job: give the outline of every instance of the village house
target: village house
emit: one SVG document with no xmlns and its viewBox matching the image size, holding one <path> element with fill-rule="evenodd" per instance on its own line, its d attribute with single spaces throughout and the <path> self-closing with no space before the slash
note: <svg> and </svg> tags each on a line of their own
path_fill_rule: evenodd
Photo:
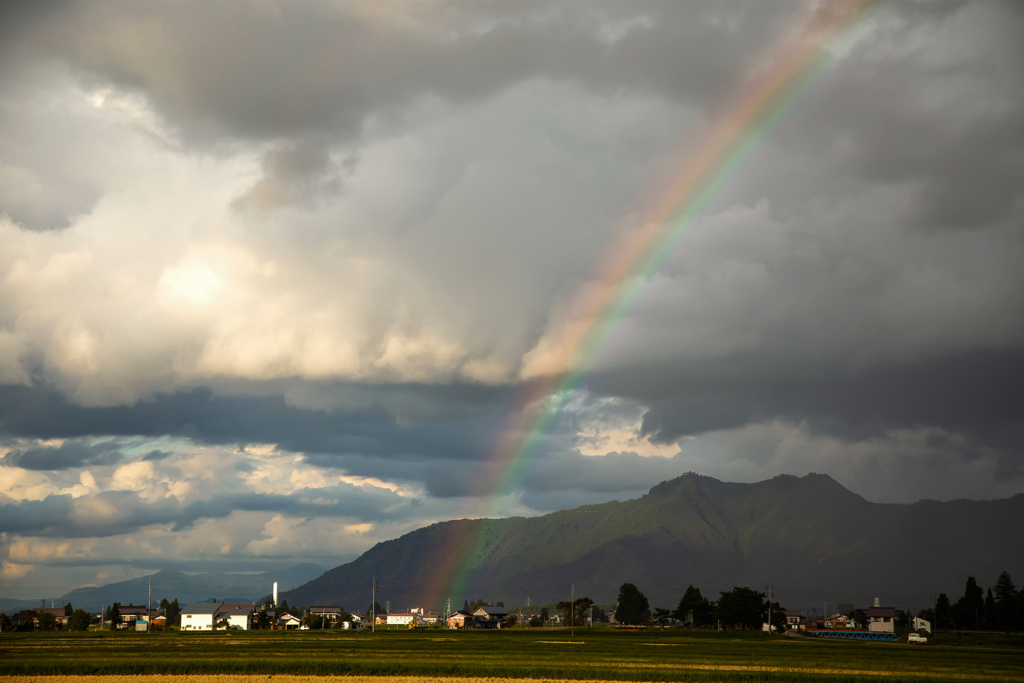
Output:
<svg viewBox="0 0 1024 683">
<path fill-rule="evenodd" d="M 472 628 L 474 618 L 472 614 L 462 611 L 458 611 L 448 617 L 447 624 L 449 629 L 453 629 Z"/>
<path fill-rule="evenodd" d="M 319 617 L 332 624 L 336 624 L 340 620 L 345 608 L 341 606 L 310 606 L 308 610 L 308 614 Z"/>
<path fill-rule="evenodd" d="M 137 628 L 136 622 L 142 621 L 144 624 L 150 612 L 150 608 L 143 606 L 137 606 L 129 605 L 119 607 L 120 621 L 117 628 Z"/>
<path fill-rule="evenodd" d="M 215 630 L 216 623 L 215 619 L 220 610 L 221 603 L 190 603 L 181 609 L 181 632 L 191 632 L 204 631 L 209 632 Z"/>
<path fill-rule="evenodd" d="M 476 628 L 501 628 L 508 613 L 504 608 L 492 606 L 481 606 L 472 612 Z"/>
<path fill-rule="evenodd" d="M 297 630 L 301 625 L 301 621 L 295 616 L 287 612 L 283 612 L 276 617 L 275 629 L 292 630 Z"/>
<path fill-rule="evenodd" d="M 824 625 L 826 629 L 847 629 L 852 628 L 851 622 L 847 616 L 839 613 L 834 613 L 826 618 Z"/>
<path fill-rule="evenodd" d="M 919 631 L 923 630 L 929 633 L 933 632 L 931 631 L 931 624 L 928 620 L 918 617 L 914 617 L 912 624 L 913 631 Z"/>
<path fill-rule="evenodd" d="M 891 633 L 895 631 L 896 608 L 880 606 L 879 598 L 875 598 L 874 605 L 867 610 L 868 626 L 868 630 L 872 632 L 887 632 Z"/>
<path fill-rule="evenodd" d="M 798 610 L 786 610 L 784 611 L 786 618 L 786 626 L 787 630 L 797 631 L 801 629 L 802 613 Z"/>
</svg>

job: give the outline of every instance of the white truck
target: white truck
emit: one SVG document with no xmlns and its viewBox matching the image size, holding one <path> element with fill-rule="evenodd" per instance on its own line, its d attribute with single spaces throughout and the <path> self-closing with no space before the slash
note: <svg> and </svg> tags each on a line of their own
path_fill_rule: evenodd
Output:
<svg viewBox="0 0 1024 683">
<path fill-rule="evenodd" d="M 918 633 L 910 633 L 908 636 L 908 644 L 927 644 L 927 638 L 923 636 Z"/>
</svg>

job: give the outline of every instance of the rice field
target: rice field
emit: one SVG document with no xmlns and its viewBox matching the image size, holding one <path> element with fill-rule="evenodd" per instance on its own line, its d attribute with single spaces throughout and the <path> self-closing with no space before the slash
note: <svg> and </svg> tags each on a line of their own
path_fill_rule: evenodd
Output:
<svg viewBox="0 0 1024 683">
<path fill-rule="evenodd" d="M 240 683 L 258 680 L 303 683 L 344 677 L 345 683 L 408 683 L 485 681 L 497 683 L 556 681 L 1024 681 L 1024 649 L 1014 641 L 995 641 L 991 644 L 911 646 L 907 644 L 831 642 L 774 637 L 754 633 L 658 631 L 624 633 L 604 628 L 580 630 L 573 639 L 567 631 L 544 629 L 493 632 L 405 631 L 362 633 L 327 631 L 190 634 L 168 633 L 37 633 L 0 635 L 0 683 L 71 680 L 110 683 L 149 678 L 160 683 Z"/>
</svg>

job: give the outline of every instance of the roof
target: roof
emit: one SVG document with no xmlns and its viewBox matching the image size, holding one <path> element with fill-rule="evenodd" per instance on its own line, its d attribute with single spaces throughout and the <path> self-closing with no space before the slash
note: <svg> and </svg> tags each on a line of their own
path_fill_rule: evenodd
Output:
<svg viewBox="0 0 1024 683">
<path fill-rule="evenodd" d="M 308 609 L 309 612 L 314 613 L 339 613 L 343 611 L 343 606 L 310 606 Z"/>
<path fill-rule="evenodd" d="M 227 611 L 227 616 L 239 616 L 248 615 L 252 613 L 252 608 L 238 608 Z"/>
<path fill-rule="evenodd" d="M 420 616 L 420 615 L 412 613 L 390 613 L 386 616 L 392 617 L 390 616 L 401 617 L 411 617 Z"/>
<path fill-rule="evenodd" d="M 896 615 L 896 610 L 892 607 L 870 607 L 867 612 L 867 617 L 887 617 L 894 618 Z"/>
<path fill-rule="evenodd" d="M 249 609 L 254 610 L 256 606 L 254 603 L 223 603 L 221 606 L 221 611 L 228 611 L 236 609 Z"/>
<path fill-rule="evenodd" d="M 220 610 L 220 603 L 190 603 L 181 609 L 181 614 L 205 614 L 214 615 Z"/>
<path fill-rule="evenodd" d="M 145 606 L 123 606 L 123 605 L 119 607 L 119 613 L 122 615 L 130 615 L 134 614 L 136 615 L 145 614 L 150 610 Z"/>
<path fill-rule="evenodd" d="M 487 616 L 496 617 L 500 616 L 502 617 L 507 616 L 508 612 L 502 607 L 488 606 L 480 606 L 474 612 L 474 614 L 483 611 Z"/>
</svg>

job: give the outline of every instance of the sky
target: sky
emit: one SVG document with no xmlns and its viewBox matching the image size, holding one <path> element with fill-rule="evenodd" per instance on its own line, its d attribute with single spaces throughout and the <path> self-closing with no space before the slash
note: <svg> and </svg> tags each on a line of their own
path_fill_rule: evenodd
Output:
<svg viewBox="0 0 1024 683">
<path fill-rule="evenodd" d="M 611 286 L 598 267 L 625 237 L 652 227 L 651 198 L 690 157 L 732 99 L 757 86 L 787 43 L 828 6 L 814 1 L 348 2 L 45 1 L 4 3 L 0 12 L 0 596 L 36 598 L 165 570 L 255 572 L 308 562 L 334 567 L 378 543 L 433 522 L 485 514 L 534 515 L 584 504 L 638 497 L 659 482 L 691 471 L 737 483 L 818 471 L 873 502 L 1001 498 L 1024 492 L 1024 6 L 1015 2 L 885 2 L 825 50 L 826 67 L 724 184 L 654 272 L 633 273 L 627 283 L 642 292 L 605 352 L 582 363 L 586 381 L 568 392 L 513 489 L 479 496 L 494 451 L 535 384 L 553 371 L 545 356 L 587 296 Z"/>
</svg>

